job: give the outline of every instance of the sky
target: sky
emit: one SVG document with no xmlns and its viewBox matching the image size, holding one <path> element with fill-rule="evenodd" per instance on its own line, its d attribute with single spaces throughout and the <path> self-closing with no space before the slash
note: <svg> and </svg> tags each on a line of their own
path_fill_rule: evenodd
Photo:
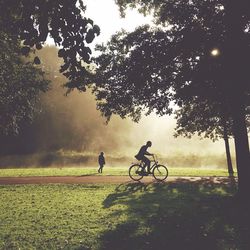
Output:
<svg viewBox="0 0 250 250">
<path fill-rule="evenodd" d="M 85 5 L 86 3 L 87 8 L 86 12 L 86 16 L 92 19 L 101 29 L 101 34 L 94 41 L 94 43 L 99 43 L 106 42 L 110 38 L 112 34 L 122 29 L 122 28 L 128 31 L 133 31 L 137 26 L 145 24 L 150 24 L 152 20 L 152 16 L 144 16 L 136 11 L 131 9 L 126 12 L 126 18 L 120 18 L 119 8 L 114 2 L 114 0 L 84 0 Z"/>
<path fill-rule="evenodd" d="M 122 129 L 119 130 L 119 135 L 114 133 L 111 137 L 111 140 L 114 140 L 119 147 L 115 149 L 117 154 L 123 154 L 125 149 L 126 154 L 135 154 L 138 150 L 146 141 L 151 140 L 153 143 L 152 147 L 149 151 L 158 153 L 162 155 L 191 155 L 195 157 L 197 155 L 206 155 L 209 157 L 215 155 L 223 157 L 225 153 L 224 142 L 221 140 L 215 143 L 207 139 L 201 140 L 196 136 L 191 139 L 179 138 L 173 138 L 175 123 L 174 118 L 169 116 L 159 117 L 154 114 L 151 115 L 146 117 L 143 117 L 139 123 L 135 123 L 126 120 L 126 126 L 122 125 Z M 106 43 L 111 36 L 111 35 L 123 28 L 128 31 L 133 31 L 138 25 L 149 24 L 153 21 L 151 16 L 144 17 L 135 10 L 128 10 L 125 18 L 121 18 L 118 7 L 114 2 L 114 0 L 83 0 L 87 7 L 86 13 L 86 17 L 90 18 L 101 28 L 101 34 L 96 38 L 91 46 L 93 50 L 95 44 Z M 122 119 L 115 117 L 115 121 L 112 120 L 108 125 L 104 125 L 100 131 L 100 137 L 106 133 L 105 139 L 112 132 L 112 128 L 122 124 Z M 105 142 L 103 145 L 103 151 L 110 149 L 105 147 Z M 93 112 L 96 112 L 93 107 L 92 106 Z M 103 124 L 106 122 L 103 118 Z M 112 154 L 112 152 L 107 152 L 108 154 Z"/>
</svg>

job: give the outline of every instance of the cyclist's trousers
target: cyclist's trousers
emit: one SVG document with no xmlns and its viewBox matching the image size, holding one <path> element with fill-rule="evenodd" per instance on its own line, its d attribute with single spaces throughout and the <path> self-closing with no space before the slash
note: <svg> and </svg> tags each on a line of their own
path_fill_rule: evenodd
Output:
<svg viewBox="0 0 250 250">
<path fill-rule="evenodd" d="M 150 170 L 150 161 L 147 157 L 143 156 L 142 155 L 141 159 L 145 164 L 145 168 L 146 166 L 149 173 Z"/>
</svg>

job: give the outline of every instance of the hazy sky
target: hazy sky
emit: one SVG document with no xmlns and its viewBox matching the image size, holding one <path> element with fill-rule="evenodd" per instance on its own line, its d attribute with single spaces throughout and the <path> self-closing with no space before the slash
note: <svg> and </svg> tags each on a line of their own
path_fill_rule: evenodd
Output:
<svg viewBox="0 0 250 250">
<path fill-rule="evenodd" d="M 114 0 L 84 0 L 84 3 L 87 5 L 86 16 L 92 19 L 94 23 L 100 26 L 101 30 L 101 34 L 94 41 L 94 43 L 99 43 L 107 41 L 110 37 L 113 34 L 117 31 L 121 30 L 122 28 L 128 31 L 133 31 L 137 26 L 150 23 L 153 18 L 149 16 L 145 17 L 141 14 L 140 14 L 135 10 L 128 10 L 126 13 L 126 18 L 120 18 L 120 15 L 118 7 L 114 2 Z"/>
</svg>

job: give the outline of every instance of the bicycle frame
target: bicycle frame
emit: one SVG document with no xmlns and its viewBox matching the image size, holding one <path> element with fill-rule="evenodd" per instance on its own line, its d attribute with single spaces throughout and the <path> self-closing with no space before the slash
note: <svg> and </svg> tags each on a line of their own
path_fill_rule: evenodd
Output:
<svg viewBox="0 0 250 250">
<path fill-rule="evenodd" d="M 158 162 L 155 157 L 155 155 L 151 155 L 153 156 L 153 160 L 150 160 L 150 162 L 154 163 L 151 165 L 150 163 L 150 168 L 149 168 L 151 172 L 152 170 L 158 163 Z M 142 168 L 144 164 L 145 166 L 145 163 L 141 160 L 139 164 Z"/>
</svg>

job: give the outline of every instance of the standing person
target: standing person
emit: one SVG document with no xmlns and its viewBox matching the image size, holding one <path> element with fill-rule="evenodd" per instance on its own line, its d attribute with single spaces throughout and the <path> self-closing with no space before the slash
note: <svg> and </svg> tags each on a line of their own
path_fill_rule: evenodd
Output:
<svg viewBox="0 0 250 250">
<path fill-rule="evenodd" d="M 147 172 L 150 173 L 150 160 L 144 155 L 152 156 L 154 155 L 150 153 L 146 150 L 153 145 L 151 141 L 147 141 L 146 145 L 143 145 L 140 149 L 137 155 L 135 155 L 135 158 L 138 160 L 142 161 L 144 163 L 143 170 L 144 172 L 146 167 L 147 167 Z"/>
<path fill-rule="evenodd" d="M 102 170 L 105 164 L 105 161 L 104 154 L 105 153 L 101 152 L 98 158 L 99 167 L 98 172 L 98 173 L 102 173 Z"/>
</svg>

